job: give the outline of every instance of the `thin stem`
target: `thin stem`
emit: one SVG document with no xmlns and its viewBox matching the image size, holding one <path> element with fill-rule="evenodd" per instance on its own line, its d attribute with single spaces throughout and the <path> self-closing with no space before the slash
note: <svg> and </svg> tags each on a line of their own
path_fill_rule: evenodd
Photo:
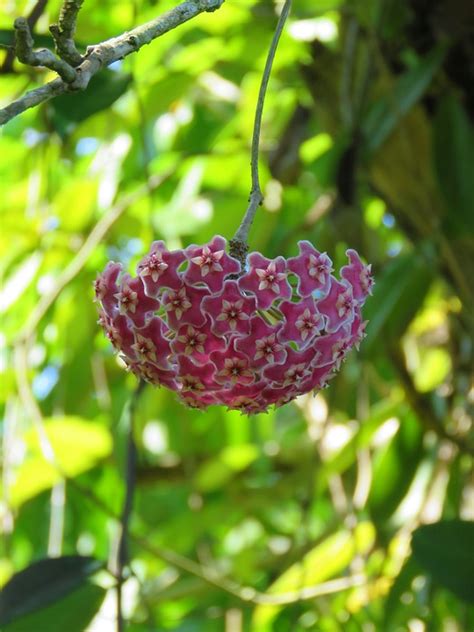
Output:
<svg viewBox="0 0 474 632">
<path fill-rule="evenodd" d="M 265 66 L 260 87 L 255 115 L 251 151 L 251 188 L 248 207 L 239 227 L 230 243 L 231 249 L 231 253 L 242 261 L 242 251 L 244 251 L 243 258 L 245 262 L 245 256 L 248 249 L 247 243 L 249 231 L 253 221 L 257 208 L 262 204 L 263 196 L 260 185 L 258 164 L 259 154 L 259 147 L 262 116 L 266 92 L 276 51 L 280 38 L 282 32 L 291 7 L 291 0 L 286 0 L 278 20 L 277 26 L 272 39 Z"/>
<path fill-rule="evenodd" d="M 32 9 L 27 19 L 27 22 L 30 30 L 32 33 L 35 26 L 42 14 L 47 4 L 48 0 L 38 0 Z M 0 74 L 5 74 L 13 72 L 13 65 L 15 58 L 15 45 L 7 49 L 8 51 L 0 68 Z"/>
<path fill-rule="evenodd" d="M 133 507 L 133 502 L 136 480 L 137 449 L 134 438 L 134 416 L 139 397 L 146 383 L 140 380 L 128 403 L 127 418 L 128 425 L 127 430 L 127 444 L 125 478 L 125 496 L 120 521 L 120 528 L 117 552 L 116 575 L 117 583 L 116 587 L 117 607 L 117 632 L 123 632 L 124 628 L 122 601 L 122 592 L 124 580 L 124 569 L 128 562 L 128 547 L 129 525 L 131 515 Z"/>
<path fill-rule="evenodd" d="M 77 17 L 84 0 L 64 0 L 59 16 L 58 24 L 51 24 L 50 31 L 55 41 L 57 55 L 73 67 L 79 66 L 84 59 L 75 46 L 74 38 L 76 29 Z"/>
</svg>

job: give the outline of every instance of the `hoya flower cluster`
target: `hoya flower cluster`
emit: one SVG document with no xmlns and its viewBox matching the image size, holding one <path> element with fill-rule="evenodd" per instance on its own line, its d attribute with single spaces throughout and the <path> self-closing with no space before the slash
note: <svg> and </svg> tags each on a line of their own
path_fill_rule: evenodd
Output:
<svg viewBox="0 0 474 632">
<path fill-rule="evenodd" d="M 361 308 L 373 285 L 370 267 L 363 264 L 355 250 L 347 250 L 348 264 L 341 269 L 339 281 L 333 276 L 332 262 L 326 254 L 318 252 L 308 240 L 299 242 L 299 255 L 295 257 L 268 259 L 258 252 L 249 254 L 243 274 L 239 261 L 227 254 L 225 238 L 216 235 L 207 245 L 169 251 L 161 240 L 154 242 L 149 253 L 139 262 L 135 278 L 124 272 L 120 264 L 110 262 L 95 283 L 96 297 L 101 306 L 99 323 L 128 366 L 137 376 L 155 385 L 163 385 L 175 391 L 183 403 L 198 408 L 219 404 L 251 414 L 264 411 L 271 405 L 280 406 L 302 394 L 324 388 L 347 354 L 365 336 Z"/>
</svg>

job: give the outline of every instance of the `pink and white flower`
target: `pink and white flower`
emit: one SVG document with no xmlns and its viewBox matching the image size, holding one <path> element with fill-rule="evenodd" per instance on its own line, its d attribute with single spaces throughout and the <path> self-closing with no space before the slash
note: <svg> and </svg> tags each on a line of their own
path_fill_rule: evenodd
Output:
<svg viewBox="0 0 474 632">
<path fill-rule="evenodd" d="M 248 256 L 249 270 L 239 278 L 239 287 L 241 291 L 246 291 L 254 294 L 259 309 L 268 309 L 278 300 L 291 298 L 291 288 L 287 279 L 287 267 L 285 259 L 282 256 L 272 260 L 263 257 L 260 253 L 254 252 Z"/>
<path fill-rule="evenodd" d="M 374 286 L 370 265 L 364 265 L 354 250 L 347 250 L 349 263 L 341 269 L 341 281 L 332 276 L 332 263 L 327 255 L 318 251 L 307 241 L 299 242 L 300 253 L 297 257 L 268 259 L 256 251 L 248 255 L 246 270 L 241 274 L 240 263 L 226 252 L 226 240 L 217 235 L 208 244 L 169 251 L 162 241 L 155 241 L 138 265 L 136 278 L 124 273 L 121 264 L 110 262 L 94 282 L 95 297 L 100 309 L 99 323 L 131 372 L 153 385 L 162 385 L 176 392 L 180 401 L 192 408 L 202 409 L 218 404 L 249 414 L 266 411 L 270 405 L 280 406 L 309 391 L 325 388 L 353 347 L 357 347 L 365 335 L 365 324 L 360 309 Z M 296 276 L 297 287 L 293 290 L 288 280 L 288 274 Z"/>
</svg>

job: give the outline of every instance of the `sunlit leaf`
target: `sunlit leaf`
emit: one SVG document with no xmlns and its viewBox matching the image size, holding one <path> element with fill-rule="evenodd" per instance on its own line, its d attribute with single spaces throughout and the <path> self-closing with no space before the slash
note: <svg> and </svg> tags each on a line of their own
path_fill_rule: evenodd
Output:
<svg viewBox="0 0 474 632">
<path fill-rule="evenodd" d="M 341 531 L 330 536 L 306 554 L 301 561 L 291 566 L 274 581 L 268 589 L 269 594 L 290 593 L 309 586 L 314 586 L 342 572 L 357 553 L 367 552 L 373 545 L 375 537 L 375 531 L 372 523 L 363 522 L 358 525 L 352 534 L 348 531 Z M 256 629 L 262 629 L 269 624 L 279 611 L 280 607 L 274 606 L 257 606 L 254 613 L 253 622 Z"/>
<path fill-rule="evenodd" d="M 400 426 L 397 433 L 390 442 L 379 454 L 374 460 L 372 484 L 368 501 L 368 505 L 375 521 L 381 522 L 389 518 L 404 497 L 414 477 L 423 453 L 423 430 L 417 418 L 412 415 L 406 415 L 401 419 Z"/>
<path fill-rule="evenodd" d="M 112 445 L 111 435 L 105 426 L 95 422 L 73 417 L 59 417 L 45 420 L 44 428 L 52 446 L 56 461 L 65 475 L 73 477 L 89 469 L 111 453 Z M 18 506 L 40 492 L 50 488 L 61 478 L 61 473 L 43 454 L 41 442 L 34 428 L 25 433 L 24 439 L 27 449 L 27 456 L 16 472 L 10 490 L 10 501 L 14 506 Z"/>
</svg>

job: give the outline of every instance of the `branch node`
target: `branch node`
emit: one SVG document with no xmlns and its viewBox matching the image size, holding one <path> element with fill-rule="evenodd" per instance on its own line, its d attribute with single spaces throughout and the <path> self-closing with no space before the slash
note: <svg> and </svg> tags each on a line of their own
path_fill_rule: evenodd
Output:
<svg viewBox="0 0 474 632">
<path fill-rule="evenodd" d="M 241 239 L 234 237 L 229 242 L 229 251 L 230 255 L 237 259 L 241 264 L 241 273 L 245 272 L 246 260 L 249 248 L 246 242 Z M 231 275 L 231 278 L 236 278 L 240 275 Z"/>
<path fill-rule="evenodd" d="M 139 47 L 139 41 L 138 37 L 132 34 L 128 37 L 127 41 L 133 48 L 138 49 Z"/>
<path fill-rule="evenodd" d="M 34 67 L 39 66 L 48 68 L 56 72 L 65 83 L 72 83 L 76 77 L 76 70 L 65 61 L 56 57 L 52 52 L 46 49 L 33 50 L 34 40 L 27 20 L 21 16 L 14 21 L 15 37 L 15 46 L 16 54 L 20 62 Z"/>
</svg>

